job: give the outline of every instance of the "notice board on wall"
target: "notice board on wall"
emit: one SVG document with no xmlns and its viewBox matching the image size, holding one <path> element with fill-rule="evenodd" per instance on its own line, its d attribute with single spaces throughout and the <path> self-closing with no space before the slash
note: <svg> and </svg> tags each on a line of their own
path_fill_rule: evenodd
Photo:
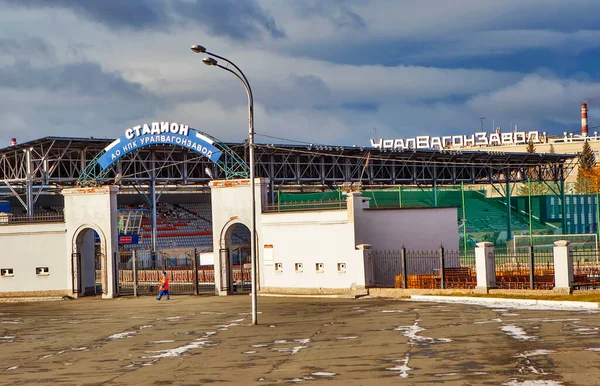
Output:
<svg viewBox="0 0 600 386">
<path fill-rule="evenodd" d="M 274 263 L 274 249 L 272 244 L 264 244 L 263 248 L 263 252 L 264 262 L 265 266 L 272 266 Z"/>
</svg>

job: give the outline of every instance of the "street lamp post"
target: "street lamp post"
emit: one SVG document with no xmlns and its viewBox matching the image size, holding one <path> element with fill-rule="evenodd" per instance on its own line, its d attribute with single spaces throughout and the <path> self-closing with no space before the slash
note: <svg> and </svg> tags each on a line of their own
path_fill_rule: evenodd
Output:
<svg viewBox="0 0 600 386">
<path fill-rule="evenodd" d="M 211 56 L 202 59 L 203 63 L 210 66 L 216 66 L 233 74 L 241 81 L 247 93 L 249 110 L 248 111 L 249 135 L 250 180 L 251 196 L 251 225 L 250 229 L 251 239 L 251 287 L 252 309 L 252 325 L 258 325 L 257 314 L 257 269 L 256 246 L 256 207 L 255 182 L 254 151 L 254 135 L 253 112 L 253 94 L 249 83 L 246 77 L 239 67 L 232 62 L 225 58 L 207 51 L 205 47 L 198 45 L 192 45 L 191 50 L 196 53 L 204 53 Z M 238 72 L 234 71 L 227 67 L 220 65 L 215 58 L 222 60 L 234 67 Z"/>
</svg>

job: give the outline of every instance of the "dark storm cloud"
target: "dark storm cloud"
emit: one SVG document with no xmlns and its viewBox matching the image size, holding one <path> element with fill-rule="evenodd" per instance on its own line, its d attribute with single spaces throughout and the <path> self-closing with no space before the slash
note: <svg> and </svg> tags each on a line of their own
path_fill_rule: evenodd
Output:
<svg viewBox="0 0 600 386">
<path fill-rule="evenodd" d="M 280 38 L 285 36 L 284 31 L 277 26 L 274 19 L 254 1 L 224 0 L 198 0 L 192 1 L 172 2 L 173 9 L 177 11 L 180 15 L 184 16 L 210 29 L 211 33 L 228 36 L 235 39 L 245 40 L 251 37 L 259 35 L 261 29 L 265 30 L 273 37 Z"/>
<path fill-rule="evenodd" d="M 329 1 L 318 0 L 314 1 L 293 2 L 293 4 L 299 17 L 308 18 L 316 16 L 324 17 L 330 20 L 334 26 L 343 28 L 358 29 L 366 28 L 367 24 L 363 17 L 353 11 L 348 1 L 338 0 Z"/>
<path fill-rule="evenodd" d="M 135 0 L 105 0 L 99 1 L 89 0 L 0 0 L 0 2 L 16 6 L 35 8 L 58 8 L 69 9 L 81 16 L 115 29 L 143 30 L 148 29 L 167 29 L 182 23 L 191 23 L 207 28 L 211 33 L 241 40 L 246 40 L 260 35 L 264 30 L 273 37 L 281 37 L 285 35 L 266 10 L 262 9 L 255 0 L 236 1 L 232 0 L 189 0 L 185 1 Z"/>
<path fill-rule="evenodd" d="M 61 8 L 70 9 L 77 14 L 87 18 L 106 25 L 112 28 L 148 29 L 157 28 L 163 28 L 168 24 L 168 19 L 162 2 L 154 0 L 106 0 L 100 1 L 90 0 L 54 0 L 50 1 L 46 0 L 0 0 L 0 3 L 4 2 L 10 5 L 33 8 Z"/>
<path fill-rule="evenodd" d="M 20 60 L 11 65 L 0 67 L 0 87 L 21 90 L 43 89 L 52 92 L 63 92 L 86 96 L 121 97 L 128 98 L 145 97 L 146 93 L 141 85 L 127 81 L 118 73 L 104 71 L 99 64 L 90 62 L 72 63 L 51 67 L 40 68 L 32 66 L 29 61 Z"/>
</svg>

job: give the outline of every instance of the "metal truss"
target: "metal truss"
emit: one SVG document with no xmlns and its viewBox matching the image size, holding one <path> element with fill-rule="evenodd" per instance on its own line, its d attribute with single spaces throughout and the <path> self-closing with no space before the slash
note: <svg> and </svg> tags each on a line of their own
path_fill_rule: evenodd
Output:
<svg viewBox="0 0 600 386">
<path fill-rule="evenodd" d="M 259 146 L 256 152 L 258 169 L 256 175 L 268 177 L 276 185 L 303 184 L 337 185 L 346 182 L 359 182 L 363 185 L 397 185 L 401 184 L 422 185 L 454 185 L 462 182 L 472 184 L 483 184 L 526 181 L 528 179 L 544 181 L 562 181 L 565 177 L 565 165 L 575 156 L 550 154 L 468 152 L 446 151 L 414 151 L 388 152 L 370 149 L 361 149 L 334 147 L 293 147 Z"/>
<path fill-rule="evenodd" d="M 176 166 L 182 166 L 188 163 L 187 157 L 189 153 L 194 154 L 197 158 L 198 154 L 193 152 L 184 152 L 185 156 L 180 159 L 175 155 L 177 147 L 169 146 L 162 157 L 158 157 L 158 162 L 163 164 L 157 165 L 156 150 L 151 150 L 152 157 L 146 157 L 145 162 L 150 166 L 150 170 L 134 172 L 134 176 L 142 175 L 149 172 L 152 178 L 154 178 L 158 166 L 160 171 L 167 169 L 165 178 L 168 180 L 185 180 L 187 175 L 186 171 Z M 248 178 L 249 172 L 249 168 L 246 162 L 226 144 L 220 142 L 215 138 L 206 133 L 197 130 L 195 131 L 213 140 L 212 145 L 216 147 L 222 154 L 219 160 L 214 164 L 224 173 L 225 179 L 242 178 Z M 78 176 L 78 185 L 83 186 L 90 186 L 102 184 L 110 172 L 114 164 L 103 170 L 98 163 L 98 159 L 104 155 L 106 151 L 103 148 L 86 166 L 82 173 Z M 123 175 L 122 168 L 117 173 L 120 179 Z M 144 154 L 141 149 L 134 154 Z M 120 159 L 115 162 L 116 164 L 122 160 Z M 173 177 L 171 176 L 178 176 L 181 178 Z"/>
<path fill-rule="evenodd" d="M 255 145 L 256 176 L 269 178 L 271 186 L 271 198 L 274 191 L 284 186 L 308 186 L 333 187 L 348 182 L 356 182 L 366 186 L 375 186 L 408 184 L 413 185 L 482 184 L 521 182 L 528 179 L 559 182 L 565 180 L 567 167 L 574 162 L 575 155 L 485 152 L 479 151 L 383 151 L 370 148 L 306 146 Z M 39 194 L 57 192 L 66 187 L 76 186 L 96 158 L 112 140 L 108 139 L 47 137 L 0 150 L 0 197 L 16 196 L 30 213 Z M 123 186 L 147 186 L 152 182 L 174 189 L 196 188 L 205 189 L 210 179 L 230 179 L 227 169 L 194 152 L 182 147 L 162 145 L 153 145 L 128 154 L 120 159 L 103 176 L 94 175 L 96 184 L 115 184 Z M 248 165 L 248 144 L 226 144 L 232 154 L 225 153 L 223 162 Z"/>
</svg>

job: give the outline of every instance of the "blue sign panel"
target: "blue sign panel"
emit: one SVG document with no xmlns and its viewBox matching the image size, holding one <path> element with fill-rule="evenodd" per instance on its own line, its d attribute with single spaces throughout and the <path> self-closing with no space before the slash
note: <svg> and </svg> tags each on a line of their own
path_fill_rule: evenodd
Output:
<svg viewBox="0 0 600 386">
<path fill-rule="evenodd" d="M 213 145 L 213 140 L 208 137 L 185 125 L 172 122 L 153 122 L 150 124 L 146 124 L 135 126 L 126 130 L 124 135 L 115 140 L 104 149 L 106 152 L 98 159 L 98 163 L 101 167 L 104 170 L 121 157 L 144 146 L 159 144 L 175 145 L 185 147 L 208 158 L 213 162 L 217 162 L 223 153 Z"/>
<path fill-rule="evenodd" d="M 137 234 L 133 234 L 131 235 L 119 235 L 119 241 L 118 239 L 119 244 L 138 244 L 139 242 L 139 235 Z"/>
</svg>

